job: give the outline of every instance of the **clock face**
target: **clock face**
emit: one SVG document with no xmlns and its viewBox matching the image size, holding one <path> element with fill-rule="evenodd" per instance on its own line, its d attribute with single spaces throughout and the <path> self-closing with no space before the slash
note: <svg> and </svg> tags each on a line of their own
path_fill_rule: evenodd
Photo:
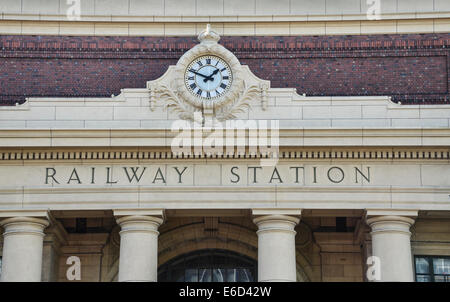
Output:
<svg viewBox="0 0 450 302">
<path fill-rule="evenodd" d="M 231 69 L 225 61 L 216 56 L 209 55 L 199 57 L 190 63 L 185 72 L 185 84 L 188 90 L 196 97 L 206 100 L 210 100 L 218 98 L 227 93 L 232 83 L 232 74 Z"/>
</svg>

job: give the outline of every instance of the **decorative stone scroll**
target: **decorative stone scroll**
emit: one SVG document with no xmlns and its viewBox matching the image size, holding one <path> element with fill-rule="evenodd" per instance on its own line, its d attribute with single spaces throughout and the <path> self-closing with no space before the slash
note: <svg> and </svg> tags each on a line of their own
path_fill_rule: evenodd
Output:
<svg viewBox="0 0 450 302">
<path fill-rule="evenodd" d="M 220 121 L 235 119 L 238 113 L 243 112 L 248 108 L 250 102 L 259 101 L 265 111 L 267 107 L 267 91 L 270 87 L 270 81 L 263 80 L 256 77 L 247 66 L 242 66 L 234 54 L 218 43 L 220 37 L 216 32 L 212 31 L 208 25 L 207 29 L 198 36 L 200 43 L 185 53 L 179 60 L 175 66 L 170 66 L 165 74 L 160 78 L 156 80 L 147 82 L 147 88 L 150 93 L 150 109 L 154 108 L 156 102 L 163 103 L 166 108 L 176 114 L 180 119 L 189 120 L 194 120 L 194 112 L 202 112 L 204 116 L 210 115 Z M 206 101 L 193 95 L 188 90 L 185 84 L 184 75 L 186 69 L 192 61 L 199 57 L 205 55 L 213 55 L 219 57 L 228 63 L 233 73 L 233 82 L 228 92 L 217 98 Z"/>
</svg>

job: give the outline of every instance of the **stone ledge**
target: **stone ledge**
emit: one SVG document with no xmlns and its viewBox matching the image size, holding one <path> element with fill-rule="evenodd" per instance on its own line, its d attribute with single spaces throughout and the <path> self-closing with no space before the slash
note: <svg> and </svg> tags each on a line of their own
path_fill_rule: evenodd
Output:
<svg viewBox="0 0 450 302">
<path fill-rule="evenodd" d="M 377 21 L 368 21 L 364 19 L 355 21 L 323 21 L 323 19 L 302 21 L 278 21 L 256 20 L 250 18 L 241 22 L 225 22 L 223 17 L 217 21 L 213 21 L 202 18 L 191 18 L 187 21 L 177 20 L 172 19 L 150 22 L 140 20 L 134 22 L 128 21 L 113 22 L 100 19 L 79 21 L 81 23 L 63 21 L 58 19 L 51 21 L 46 20 L 36 21 L 17 19 L 0 19 L 0 33 L 11 35 L 69 35 L 92 36 L 162 36 L 166 37 L 175 36 L 195 36 L 204 28 L 204 24 L 208 22 L 214 23 L 214 27 L 224 36 L 255 36 L 262 35 L 266 36 L 327 35 L 401 34 L 412 33 L 444 33 L 449 31 L 450 25 L 450 13 L 439 19 L 435 18 L 413 19 L 389 19 Z"/>
</svg>

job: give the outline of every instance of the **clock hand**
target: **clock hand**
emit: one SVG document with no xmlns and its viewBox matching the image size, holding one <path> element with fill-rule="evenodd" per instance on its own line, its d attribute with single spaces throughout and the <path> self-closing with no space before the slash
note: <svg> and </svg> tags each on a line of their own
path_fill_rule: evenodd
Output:
<svg viewBox="0 0 450 302">
<path fill-rule="evenodd" d="M 208 80 L 214 81 L 212 80 L 214 80 L 213 77 L 215 75 L 218 73 L 219 69 L 216 69 L 216 70 L 212 72 L 212 74 L 204 79 L 205 84 Z"/>
<path fill-rule="evenodd" d="M 191 70 L 189 71 L 197 75 L 204 77 L 204 78 L 208 78 L 208 76 L 204 75 L 193 70 Z"/>
</svg>

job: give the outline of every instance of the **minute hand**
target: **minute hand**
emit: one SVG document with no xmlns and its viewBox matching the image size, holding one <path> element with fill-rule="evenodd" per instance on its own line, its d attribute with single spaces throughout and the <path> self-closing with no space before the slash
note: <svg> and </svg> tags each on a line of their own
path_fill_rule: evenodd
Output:
<svg viewBox="0 0 450 302">
<path fill-rule="evenodd" d="M 192 70 L 191 71 L 191 72 L 197 75 L 204 77 L 206 79 L 210 78 L 207 76 Z"/>
</svg>

